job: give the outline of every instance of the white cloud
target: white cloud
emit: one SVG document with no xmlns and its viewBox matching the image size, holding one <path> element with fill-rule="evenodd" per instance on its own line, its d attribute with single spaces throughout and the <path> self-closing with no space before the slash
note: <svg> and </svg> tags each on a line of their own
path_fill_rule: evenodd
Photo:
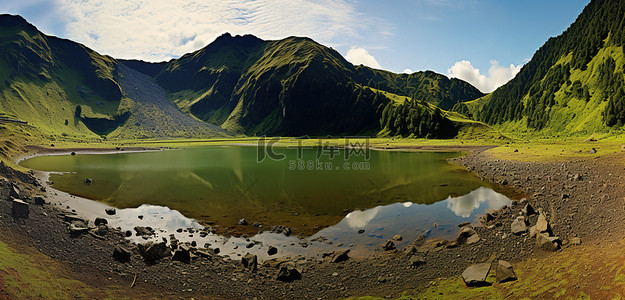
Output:
<svg viewBox="0 0 625 300">
<path fill-rule="evenodd" d="M 360 65 L 360 64 L 368 66 L 377 69 L 382 69 L 381 65 L 377 61 L 367 50 L 361 47 L 351 47 L 348 51 L 346 55 L 346 59 L 350 62 L 355 65 Z"/>
<path fill-rule="evenodd" d="M 483 92 L 490 93 L 513 78 L 521 69 L 522 65 L 516 65 L 511 64 L 507 67 L 499 65 L 498 61 L 494 60 L 490 60 L 491 66 L 488 71 L 488 76 L 481 74 L 479 69 L 473 67 L 470 61 L 464 60 L 455 63 L 452 67 L 448 69 L 448 76 L 451 78 L 458 78 L 469 82 Z"/>
<path fill-rule="evenodd" d="M 61 7 L 68 21 L 65 28 L 66 37 L 83 43 L 102 53 L 119 58 L 137 58 L 153 61 L 166 60 L 198 49 L 206 45 L 225 32 L 236 34 L 253 34 L 264 39 L 280 39 L 289 36 L 307 36 L 325 44 L 335 45 L 348 38 L 361 38 L 363 32 L 376 28 L 377 32 L 382 35 L 388 29 L 375 27 L 376 20 L 360 13 L 351 1 L 343 0 L 184 0 L 139 0 L 135 1 L 117 0 L 63 0 Z"/>
<path fill-rule="evenodd" d="M 414 71 L 408 68 L 404 69 L 401 73 L 407 74 L 411 74 L 415 72 Z"/>
</svg>

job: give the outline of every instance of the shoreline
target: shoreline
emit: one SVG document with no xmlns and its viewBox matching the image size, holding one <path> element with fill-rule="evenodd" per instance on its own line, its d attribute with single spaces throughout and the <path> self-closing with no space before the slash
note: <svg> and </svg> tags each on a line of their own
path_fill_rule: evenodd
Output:
<svg viewBox="0 0 625 300">
<path fill-rule="evenodd" d="M 559 257 L 560 261 L 566 253 L 574 253 L 609 243 L 623 236 L 625 230 L 616 225 L 625 222 L 624 207 L 618 202 L 625 194 L 621 178 L 625 178 L 622 163 L 613 164 L 615 160 L 622 162 L 625 154 L 618 153 L 562 162 L 532 162 L 500 160 L 480 150 L 451 161 L 492 182 L 500 182 L 527 195 L 527 202 L 537 209 L 543 209 L 554 234 L 561 238 L 560 251 L 545 253 L 537 248 L 527 234 L 517 235 L 509 234 L 510 227 L 520 208 L 516 201 L 508 208 L 493 212 L 494 221 L 474 228 L 481 240 L 476 244 L 451 246 L 450 241 L 416 239 L 412 242 L 417 252 L 408 255 L 402 251 L 382 251 L 369 258 L 350 257 L 345 262 L 333 263 L 326 259 L 321 261 L 297 258 L 270 260 L 252 273 L 238 261 L 214 255 L 212 259 L 196 258 L 189 263 L 182 263 L 166 258 L 150 265 L 142 260 L 138 250 L 123 240 L 123 235 L 113 232 L 105 237 L 106 242 L 88 235 L 68 240 L 67 226 L 59 218 L 39 213 L 39 206 L 34 206 L 33 220 L 16 227 L 9 222 L 0 222 L 0 229 L 12 231 L 22 228 L 30 228 L 18 234 L 38 245 L 39 251 L 75 268 L 101 272 L 130 283 L 135 273 L 148 274 L 139 276 L 139 289 L 153 288 L 151 295 L 171 295 L 181 293 L 187 297 L 202 295 L 223 298 L 249 298 L 259 295 L 272 298 L 289 298 L 308 295 L 332 298 L 373 295 L 400 295 L 406 291 L 418 295 L 446 282 L 439 278 L 455 278 L 452 285 L 465 268 L 474 263 L 489 261 L 493 256 L 508 261 L 525 272 L 539 272 L 525 269 L 536 260 L 548 266 L 553 263 L 550 257 Z M 284 283 L 275 279 L 280 266 L 291 265 L 300 270 L 302 279 Z M 130 263 L 118 263 L 111 258 L 111 252 L 120 242 L 133 250 Z M 493 284 L 494 289 L 514 292 L 517 283 Z M 413 266 L 410 260 L 418 256 L 424 258 L 426 263 Z M 0 213 L 9 214 L 6 202 L 0 202 Z M 536 223 L 537 214 L 528 217 L 529 225 Z M 520 273 L 519 284 L 524 283 L 528 274 Z M 538 288 L 548 283 L 533 283 L 529 284 Z M 582 246 L 572 244 L 580 236 Z M 43 211 L 55 209 L 50 206 L 44 206 Z M 575 283 L 557 283 L 566 287 Z M 593 290 L 584 289 L 593 296 Z M 80 253 L 72 254 L 77 249 Z"/>
</svg>

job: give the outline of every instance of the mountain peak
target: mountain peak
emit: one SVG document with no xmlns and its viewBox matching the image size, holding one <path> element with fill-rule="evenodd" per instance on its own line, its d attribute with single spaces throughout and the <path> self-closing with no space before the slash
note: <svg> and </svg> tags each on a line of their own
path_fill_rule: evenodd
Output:
<svg viewBox="0 0 625 300">
<path fill-rule="evenodd" d="M 0 14 L 0 27 L 21 27 L 27 30 L 32 30 L 37 31 L 37 28 L 24 19 L 22 16 L 18 15 L 4 14 Z"/>
</svg>

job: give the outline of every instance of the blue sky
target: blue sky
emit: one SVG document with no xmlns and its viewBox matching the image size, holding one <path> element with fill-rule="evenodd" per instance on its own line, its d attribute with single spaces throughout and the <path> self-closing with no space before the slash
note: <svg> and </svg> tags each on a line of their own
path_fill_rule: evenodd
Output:
<svg viewBox="0 0 625 300">
<path fill-rule="evenodd" d="M 45 33 L 75 40 L 103 53 L 118 58 L 137 58 L 152 61 L 167 60 L 201 48 L 226 31 L 235 34 L 251 33 L 265 39 L 279 39 L 293 35 L 310 37 L 323 44 L 334 48 L 355 64 L 363 64 L 396 72 L 430 70 L 469 81 L 485 92 L 489 92 L 512 78 L 520 68 L 548 38 L 559 34 L 568 27 L 590 0 L 533 0 L 513 1 L 491 0 L 404 0 L 384 1 L 326 0 L 44 0 L 0 0 L 0 12 L 22 15 Z"/>
</svg>

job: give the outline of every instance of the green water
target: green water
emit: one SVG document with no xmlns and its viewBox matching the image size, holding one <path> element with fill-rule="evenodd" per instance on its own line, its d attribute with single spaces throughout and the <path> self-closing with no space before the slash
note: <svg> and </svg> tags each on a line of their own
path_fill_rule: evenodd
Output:
<svg viewBox="0 0 625 300">
<path fill-rule="evenodd" d="M 360 152 L 345 159 L 345 150 L 338 151 L 334 157 L 318 148 L 310 149 L 279 149 L 285 157 L 279 160 L 265 159 L 259 163 L 257 148 L 249 146 L 213 146 L 169 151 L 96 155 L 41 156 L 23 161 L 22 166 L 43 171 L 60 172 L 51 174 L 50 179 L 54 188 L 76 195 L 105 202 L 119 208 L 136 207 L 144 203 L 167 206 L 193 218 L 225 228 L 234 226 L 239 218 L 244 218 L 250 223 L 261 223 L 266 226 L 279 224 L 293 227 L 295 231 L 304 234 L 311 234 L 320 229 L 337 223 L 350 211 L 399 202 L 411 202 L 419 204 L 431 204 L 445 199 L 451 195 L 464 195 L 484 185 L 479 179 L 456 166 L 447 163 L 445 159 L 457 156 L 457 153 L 371 151 L 368 158 Z M 88 177 L 94 180 L 90 185 L 83 182 Z"/>
</svg>

